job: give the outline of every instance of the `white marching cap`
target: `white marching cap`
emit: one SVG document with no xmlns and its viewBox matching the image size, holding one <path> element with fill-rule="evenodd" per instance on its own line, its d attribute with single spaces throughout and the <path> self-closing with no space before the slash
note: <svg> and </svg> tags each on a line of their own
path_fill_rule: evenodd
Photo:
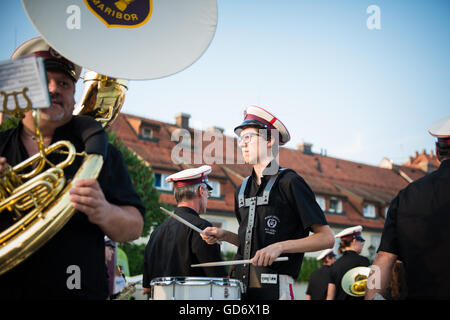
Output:
<svg viewBox="0 0 450 320">
<path fill-rule="evenodd" d="M 323 259 L 327 256 L 331 254 L 333 254 L 333 256 L 336 256 L 333 251 L 333 249 L 325 249 L 327 250 L 323 250 L 316 259 L 318 260 L 316 261 L 319 261 Z"/>
<path fill-rule="evenodd" d="M 64 57 L 60 54 L 54 49 L 41 37 L 37 37 L 29 40 L 21 44 L 14 52 L 11 57 L 12 60 L 32 55 L 43 58 L 45 62 L 46 68 L 47 70 L 52 69 L 59 69 L 65 72 L 72 77 L 75 82 L 79 79 L 81 73 L 82 67 L 76 64 Z"/>
<path fill-rule="evenodd" d="M 450 138 L 450 116 L 448 116 L 436 121 L 436 122 L 430 125 L 428 132 L 432 135 L 438 138 Z"/>
<path fill-rule="evenodd" d="M 276 117 L 272 114 L 266 110 L 260 107 L 256 106 L 250 106 L 245 109 L 244 114 L 244 121 L 238 126 L 234 130 L 235 134 L 239 134 L 238 130 L 247 127 L 257 126 L 263 129 L 268 129 L 266 130 L 274 129 L 278 130 L 280 134 L 279 144 L 283 145 L 290 140 L 290 136 L 289 132 L 283 123 Z"/>
<path fill-rule="evenodd" d="M 211 166 L 207 165 L 202 166 L 197 168 L 192 168 L 186 169 L 171 175 L 166 178 L 166 182 L 174 182 L 174 188 L 177 188 L 196 184 L 205 183 L 210 191 L 213 188 L 208 184 L 208 180 L 207 176 L 212 170 Z"/>
<path fill-rule="evenodd" d="M 336 233 L 335 238 L 340 238 L 345 240 L 347 239 L 358 238 L 362 240 L 364 240 L 364 239 L 361 235 L 361 233 L 363 228 L 361 225 L 357 225 L 359 226 L 350 227 L 343 230 L 337 234 Z"/>
</svg>

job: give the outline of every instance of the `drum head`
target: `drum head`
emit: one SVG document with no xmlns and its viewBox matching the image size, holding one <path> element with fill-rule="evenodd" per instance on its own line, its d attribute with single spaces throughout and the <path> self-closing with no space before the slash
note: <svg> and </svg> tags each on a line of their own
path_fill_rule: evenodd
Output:
<svg viewBox="0 0 450 320">
<path fill-rule="evenodd" d="M 160 0 L 44 0 L 21 0 L 29 18 L 37 30 L 54 49 L 73 62 L 98 73 L 112 77 L 136 80 L 161 78 L 179 72 L 192 64 L 205 52 L 213 38 L 217 24 L 217 0 Z"/>
</svg>

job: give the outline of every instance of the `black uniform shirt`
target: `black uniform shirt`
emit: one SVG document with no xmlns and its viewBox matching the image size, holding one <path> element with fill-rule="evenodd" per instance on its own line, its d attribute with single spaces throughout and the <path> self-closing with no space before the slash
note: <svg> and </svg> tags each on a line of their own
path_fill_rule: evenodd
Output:
<svg viewBox="0 0 450 320">
<path fill-rule="evenodd" d="M 367 258 L 360 255 L 356 252 L 352 250 L 346 250 L 343 254 L 332 266 L 330 272 L 330 282 L 334 284 L 336 288 L 335 300 L 345 300 L 362 299 L 365 297 L 354 297 L 346 294 L 343 290 L 341 284 L 342 279 L 346 272 L 351 269 L 357 267 L 366 267 L 370 266 L 370 262 Z"/>
<path fill-rule="evenodd" d="M 170 217 L 152 232 L 151 236 L 145 250 L 143 277 L 143 287 L 149 288 L 151 279 L 159 277 L 194 276 L 200 277 L 204 276 L 211 277 L 226 277 L 227 273 L 224 267 L 191 268 L 191 264 L 221 261 L 220 248 L 218 244 L 212 245 L 208 245 L 197 232 L 188 227 L 171 217 Z M 200 218 L 198 214 L 192 209 L 187 207 L 177 207 L 174 213 L 188 221 L 202 230 L 207 227 L 212 227 L 211 223 L 204 219 Z"/>
<path fill-rule="evenodd" d="M 0 298 L 13 299 L 73 299 L 77 298 L 86 299 L 105 299 L 108 295 L 108 286 L 105 267 L 104 233 L 97 225 L 90 223 L 86 215 L 76 210 L 74 215 L 60 231 L 42 247 L 23 262 L 11 270 L 0 276 Z M 116 205 L 129 205 L 135 207 L 144 215 L 145 209 L 130 180 L 126 166 L 119 150 L 112 145 L 108 145 L 105 151 L 106 157 L 98 180 L 106 199 Z M 29 156 L 20 138 L 20 132 L 22 124 L 18 127 L 0 133 L 0 156 L 6 157 L 8 163 L 13 166 L 28 158 Z M 79 130 L 80 120 L 84 125 L 88 119 L 79 120 L 83 117 L 74 117 L 70 122 L 56 129 L 51 143 L 61 140 L 68 140 L 72 142 L 79 153 L 86 149 Z M 77 156 L 73 164 L 64 170 L 66 179 L 73 178 L 81 162 L 81 158 Z M 80 288 L 68 287 L 67 282 L 71 283 L 70 277 L 80 275 Z M 6 225 L 10 216 L 7 212 L 1 212 L 0 217 L 0 224 Z M 56 163 L 55 159 L 66 156 L 53 154 L 47 158 Z M 91 126 L 96 126 L 98 122 L 92 122 Z"/>
<path fill-rule="evenodd" d="M 446 160 L 441 163 L 439 169 L 413 182 L 403 189 L 391 203 L 387 216 L 378 251 L 393 253 L 403 262 L 406 273 L 408 292 L 408 298 L 450 298 L 450 278 L 448 274 L 450 263 L 449 253 L 450 243 L 450 160 Z"/>
<path fill-rule="evenodd" d="M 331 267 L 325 265 L 320 268 L 312 272 L 309 279 L 308 287 L 306 293 L 311 296 L 311 300 L 325 300 L 327 296 L 328 283 L 330 282 L 330 273 Z"/>
<path fill-rule="evenodd" d="M 279 173 L 279 178 L 270 191 L 269 204 L 256 206 L 255 218 L 252 235 L 251 258 L 255 255 L 256 251 L 277 242 L 308 237 L 312 224 L 328 225 L 325 216 L 317 203 L 314 194 L 302 177 L 292 170 L 287 169 Z M 276 262 L 269 266 L 275 273 L 289 275 L 296 279 L 299 273 L 303 259 L 304 253 L 282 254 L 289 257 L 289 262 Z M 237 259 L 241 259 L 244 251 L 245 235 L 248 222 L 249 207 L 239 208 L 238 202 L 239 186 L 235 194 L 235 211 L 239 224 L 238 235 L 240 243 L 237 254 Z M 256 175 L 254 171 L 250 177 L 244 194 L 246 198 L 257 196 L 261 196 L 264 189 L 271 176 L 267 174 L 269 167 L 277 164 L 273 161 L 263 172 L 260 186 L 256 181 Z"/>
</svg>

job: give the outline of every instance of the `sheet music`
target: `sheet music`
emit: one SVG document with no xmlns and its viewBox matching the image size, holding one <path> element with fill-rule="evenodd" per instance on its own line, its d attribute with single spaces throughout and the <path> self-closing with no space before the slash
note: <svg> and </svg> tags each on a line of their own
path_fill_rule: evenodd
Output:
<svg viewBox="0 0 450 320">
<path fill-rule="evenodd" d="M 28 57 L 19 59 L 0 62 L 0 111 L 2 111 L 5 99 L 7 99 L 6 108 L 12 111 L 16 106 L 14 96 L 17 97 L 18 104 L 22 109 L 27 105 L 27 101 L 23 93 L 23 88 L 28 88 L 25 92 L 26 96 L 31 100 L 33 109 L 51 107 L 51 101 L 48 91 L 46 73 L 44 63 L 42 57 Z M 11 93 L 16 92 L 16 94 Z"/>
</svg>

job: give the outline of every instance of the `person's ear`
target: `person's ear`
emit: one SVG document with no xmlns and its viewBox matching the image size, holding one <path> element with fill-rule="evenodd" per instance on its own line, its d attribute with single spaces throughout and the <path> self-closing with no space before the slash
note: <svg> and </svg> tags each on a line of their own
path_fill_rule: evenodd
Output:
<svg viewBox="0 0 450 320">
<path fill-rule="evenodd" d="M 435 152 L 438 160 L 441 161 L 440 156 L 438 150 L 438 146 L 436 143 L 435 148 Z"/>
</svg>

